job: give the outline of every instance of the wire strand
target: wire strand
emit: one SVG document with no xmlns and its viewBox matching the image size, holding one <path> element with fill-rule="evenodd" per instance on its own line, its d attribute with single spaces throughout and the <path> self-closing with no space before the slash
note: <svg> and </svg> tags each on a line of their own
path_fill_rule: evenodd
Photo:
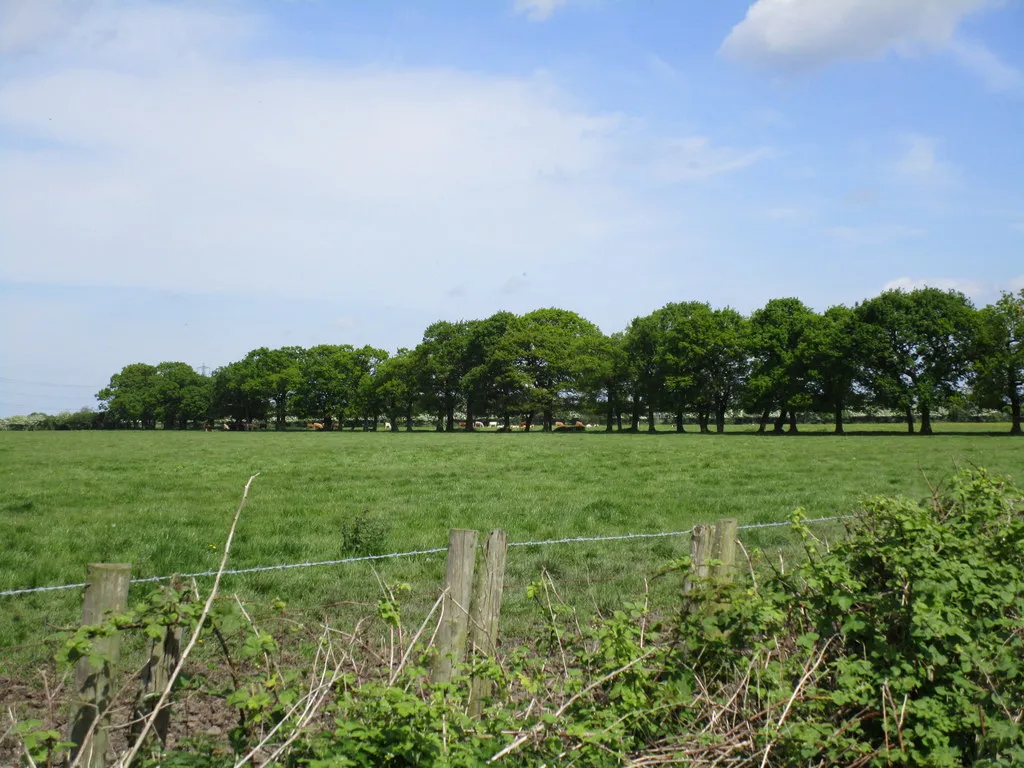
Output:
<svg viewBox="0 0 1024 768">
<path fill-rule="evenodd" d="M 345 564 L 359 562 L 420 556 L 447 552 L 447 546 L 429 549 L 319 561 L 313 561 L 224 570 L 223 575 L 234 575 Z M 693 528 L 680 531 L 645 533 L 632 533 L 604 536 L 584 536 L 508 543 L 508 547 L 533 547 L 579 543 L 620 541 L 664 538 L 690 535 Z M 83 588 L 87 583 L 70 584 L 16 589 L 0 591 L 0 597 Z M 160 582 L 176 578 L 199 578 L 216 576 L 217 570 L 131 579 L 131 584 Z M 749 524 L 738 526 L 738 531 L 791 526 L 790 520 Z M 803 520 L 804 524 L 822 523 L 847 519 L 851 516 L 829 516 Z"/>
</svg>

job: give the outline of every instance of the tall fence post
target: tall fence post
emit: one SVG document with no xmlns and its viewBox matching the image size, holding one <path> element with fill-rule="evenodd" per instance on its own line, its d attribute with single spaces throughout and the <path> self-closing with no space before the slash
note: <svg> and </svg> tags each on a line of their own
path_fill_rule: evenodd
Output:
<svg viewBox="0 0 1024 768">
<path fill-rule="evenodd" d="M 738 530 L 738 520 L 734 518 L 723 518 L 716 522 L 714 529 L 714 533 L 712 545 L 712 559 L 720 562 L 711 569 L 711 576 L 718 580 L 731 582 L 736 562 L 736 545 Z"/>
<path fill-rule="evenodd" d="M 483 570 L 478 576 L 471 607 L 471 623 L 470 634 L 473 653 L 493 657 L 496 652 L 498 631 L 507 553 L 507 533 L 497 528 L 490 533 L 484 547 Z M 480 716 L 484 700 L 492 695 L 493 681 L 474 675 L 471 684 L 469 712 L 471 716 Z"/>
<path fill-rule="evenodd" d="M 119 661 L 120 638 L 117 632 L 108 637 L 92 640 L 92 654 L 78 660 L 75 670 L 75 698 L 69 723 L 69 740 L 73 745 L 70 758 L 73 762 L 83 748 L 87 751 L 82 757 L 83 768 L 104 768 L 106 761 L 109 717 L 107 711 L 111 703 L 112 687 L 112 667 Z M 130 577 L 131 564 L 90 564 L 87 568 L 87 584 L 84 594 L 82 626 L 101 624 L 110 613 L 122 612 L 126 608 Z M 102 656 L 102 661 L 96 666 L 92 665 L 89 656 Z M 93 732 L 87 744 L 83 744 L 91 728 Z"/>
<path fill-rule="evenodd" d="M 135 736 L 141 731 L 144 718 L 151 714 L 153 707 L 168 684 L 172 672 L 179 660 L 182 631 L 181 626 L 167 626 L 162 638 L 156 639 L 151 644 L 150 655 L 140 677 L 140 688 L 136 703 L 131 732 Z M 166 744 L 169 727 L 171 711 L 169 701 L 154 720 L 153 729 L 162 743 Z"/>
<path fill-rule="evenodd" d="M 692 528 L 690 546 L 691 572 L 684 581 L 684 593 L 694 590 L 696 581 L 707 578 L 709 574 L 709 567 L 707 562 L 710 558 L 712 545 L 712 525 L 696 525 Z"/>
<path fill-rule="evenodd" d="M 445 581 L 444 586 L 446 591 L 442 605 L 442 616 L 436 640 L 438 653 L 433 666 L 431 678 L 433 682 L 450 682 L 454 667 L 464 660 L 468 638 L 469 614 L 475 565 L 477 530 L 450 529 Z"/>
</svg>

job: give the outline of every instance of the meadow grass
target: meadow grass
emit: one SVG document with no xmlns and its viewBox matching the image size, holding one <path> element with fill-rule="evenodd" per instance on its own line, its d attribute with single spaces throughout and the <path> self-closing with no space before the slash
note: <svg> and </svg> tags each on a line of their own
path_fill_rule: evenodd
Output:
<svg viewBox="0 0 1024 768">
<path fill-rule="evenodd" d="M 936 425 L 942 433 L 929 437 L 902 435 L 899 425 L 858 429 L 862 434 L 836 438 L 812 427 L 801 436 L 753 436 L 753 428 L 736 428 L 725 435 L 416 433 L 0 432 L 0 521 L 5 539 L 0 554 L 0 590 L 81 582 L 88 562 L 131 562 L 135 578 L 216 569 L 232 514 L 249 475 L 259 472 L 237 533 L 229 568 L 333 559 L 371 551 L 387 553 L 446 546 L 448 528 L 506 529 L 512 542 L 579 536 L 676 531 L 731 515 L 746 523 L 783 520 L 798 506 L 812 517 L 850 513 L 868 495 L 924 496 L 958 465 L 973 464 L 1024 482 L 1024 440 L 980 434 L 989 425 Z M 634 541 L 513 548 L 509 554 L 505 614 L 514 634 L 529 611 L 523 588 L 545 570 L 562 586 L 566 599 L 592 612 L 612 609 L 624 595 L 643 595 L 645 577 L 661 564 L 688 551 L 686 536 Z M 378 580 L 411 584 L 410 611 L 426 610 L 436 594 L 444 568 L 444 553 L 426 556 L 225 577 L 224 589 L 256 603 L 278 597 L 313 618 L 331 614 L 326 605 L 355 602 L 368 611 L 381 592 Z M 75 621 L 81 606 L 79 590 L 0 597 L 0 671 L 40 657 L 40 650 L 15 650 Z M 793 544 L 787 528 L 744 532 L 747 547 L 784 548 Z M 342 532 L 361 514 L 363 541 L 356 550 L 346 546 Z M 835 536 L 836 525 L 822 529 Z"/>
</svg>

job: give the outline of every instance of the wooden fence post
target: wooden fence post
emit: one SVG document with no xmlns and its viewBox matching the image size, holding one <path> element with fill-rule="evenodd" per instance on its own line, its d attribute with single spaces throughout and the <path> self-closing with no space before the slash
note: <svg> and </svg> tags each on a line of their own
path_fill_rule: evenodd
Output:
<svg viewBox="0 0 1024 768">
<path fill-rule="evenodd" d="M 692 530 L 690 546 L 691 572 L 684 581 L 683 593 L 693 591 L 696 580 L 707 578 L 709 574 L 709 567 L 706 562 L 710 559 L 712 543 L 712 525 L 695 525 Z"/>
<path fill-rule="evenodd" d="M 496 652 L 507 550 L 507 533 L 501 529 L 490 532 L 484 548 L 483 569 L 478 578 L 472 600 L 470 633 L 472 650 L 476 654 L 492 657 Z M 479 677 L 474 677 L 471 684 L 469 712 L 472 717 L 481 715 L 484 700 L 492 695 L 493 686 L 492 681 Z"/>
<path fill-rule="evenodd" d="M 112 687 L 112 667 L 119 661 L 120 639 L 118 632 L 107 637 L 94 639 L 92 643 L 93 653 L 102 655 L 105 659 L 97 666 L 93 666 L 88 657 L 79 658 L 75 670 L 75 699 L 72 703 L 72 712 L 69 724 L 69 741 L 73 743 L 70 760 L 76 759 L 90 729 L 98 717 L 102 717 L 85 747 L 87 751 L 82 760 L 83 768 L 105 768 L 108 742 L 107 726 L 109 718 L 106 712 L 111 703 Z M 110 614 L 125 611 L 130 579 L 130 564 L 89 564 L 87 570 L 87 584 L 84 594 L 82 626 L 101 624 Z"/>
<path fill-rule="evenodd" d="M 738 520 L 734 518 L 722 518 L 715 525 L 712 546 L 712 559 L 720 562 L 711 569 L 710 575 L 719 581 L 732 581 L 736 560 L 736 543 L 738 531 Z"/>
<path fill-rule="evenodd" d="M 477 530 L 450 529 L 445 581 L 446 591 L 442 605 L 442 616 L 436 640 L 438 653 L 433 666 L 431 678 L 433 682 L 450 682 L 454 667 L 464 660 L 468 637 L 469 615 L 475 565 Z"/>
<path fill-rule="evenodd" d="M 182 630 L 181 626 L 168 626 L 162 638 L 152 641 L 149 658 L 140 675 L 140 687 L 133 718 L 134 724 L 131 730 L 133 736 L 141 732 L 144 718 L 151 714 L 153 707 L 167 685 L 171 674 L 179 661 Z M 170 700 L 166 704 L 154 721 L 153 729 L 162 743 L 166 744 L 170 718 Z"/>
</svg>

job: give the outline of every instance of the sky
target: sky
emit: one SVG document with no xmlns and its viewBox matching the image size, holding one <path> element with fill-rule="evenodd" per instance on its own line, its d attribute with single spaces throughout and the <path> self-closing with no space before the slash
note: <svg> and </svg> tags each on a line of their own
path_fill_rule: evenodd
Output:
<svg viewBox="0 0 1024 768">
<path fill-rule="evenodd" d="M 817 310 L 867 299 L 886 289 L 925 285 L 962 290 L 980 306 L 1024 285 L 1024 6 L 1022 0 L 404 0 L 0 0 L 0 416 L 95 406 L 94 394 L 125 364 L 181 360 L 207 372 L 264 345 L 369 344 L 389 350 L 417 345 L 429 323 L 554 306 L 576 311 L 610 334 L 669 302 L 700 300 L 750 313 L 772 298 L 796 296 Z"/>
</svg>

